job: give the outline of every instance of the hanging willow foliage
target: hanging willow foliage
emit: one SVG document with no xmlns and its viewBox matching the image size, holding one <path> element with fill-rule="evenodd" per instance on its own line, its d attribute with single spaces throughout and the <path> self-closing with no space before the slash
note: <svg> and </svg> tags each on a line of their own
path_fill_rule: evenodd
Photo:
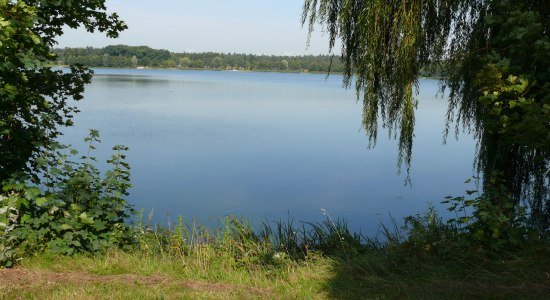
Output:
<svg viewBox="0 0 550 300">
<path fill-rule="evenodd" d="M 357 96 L 363 103 L 363 125 L 372 145 L 376 143 L 379 126 L 387 128 L 391 137 L 399 139 L 398 164 L 404 163 L 408 174 L 412 151 L 416 108 L 419 72 L 423 68 L 431 69 L 442 68 L 447 76 L 442 82 L 442 90 L 450 93 L 445 138 L 451 132 L 457 133 L 462 129 L 474 136 L 478 142 L 476 161 L 477 170 L 483 175 L 486 194 L 497 185 L 505 187 L 505 194 L 515 204 L 526 201 L 540 224 L 549 224 L 550 208 L 549 202 L 550 120 L 550 43 L 548 35 L 550 28 L 550 1 L 542 0 L 516 1 L 474 0 L 305 0 L 301 23 L 309 25 L 310 35 L 317 23 L 324 27 L 329 36 L 329 48 L 333 51 L 337 40 L 341 41 L 342 60 L 345 64 L 344 84 L 349 88 L 354 82 Z"/>
</svg>

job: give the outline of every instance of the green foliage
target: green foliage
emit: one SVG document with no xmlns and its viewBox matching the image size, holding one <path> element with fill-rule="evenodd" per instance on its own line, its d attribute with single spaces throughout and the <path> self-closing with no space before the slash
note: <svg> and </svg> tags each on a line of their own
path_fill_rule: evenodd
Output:
<svg viewBox="0 0 550 300">
<path fill-rule="evenodd" d="M 547 33 L 549 27 L 538 13 L 521 4 L 513 4 L 497 3 L 492 9 L 494 14 L 484 20 L 489 30 L 496 32 L 490 41 L 491 49 L 476 62 L 482 64 L 472 80 L 472 88 L 477 98 L 468 100 L 476 103 L 482 130 L 476 131 L 480 141 L 478 149 L 478 168 L 490 179 L 485 181 L 485 190 L 502 189 L 495 182 L 507 187 L 515 205 L 527 204 L 532 212 L 532 222 L 543 230 L 548 230 L 550 223 L 549 183 L 550 119 L 550 77 L 547 72 L 550 67 L 550 40 Z M 541 13 L 549 13 L 550 9 L 547 5 L 542 7 Z M 521 198 L 528 201 L 520 203 Z"/>
<path fill-rule="evenodd" d="M 380 122 L 382 126 L 389 129 L 389 135 L 399 139 L 399 150 L 398 155 L 399 167 L 403 161 L 408 169 L 410 163 L 415 117 L 414 111 L 418 103 L 414 96 L 418 84 L 417 80 L 422 69 L 431 66 L 435 68 L 439 62 L 443 60 L 443 48 L 450 32 L 450 16 L 457 1 L 372 1 L 350 0 L 305 0 L 302 21 L 303 25 L 308 23 L 310 34 L 317 22 L 326 27 L 326 31 L 329 35 L 329 46 L 331 50 L 335 47 L 337 38 L 342 40 L 341 56 L 345 69 L 344 85 L 350 87 L 354 82 L 358 98 L 363 101 L 363 125 L 373 146 L 376 143 Z"/>
<path fill-rule="evenodd" d="M 28 183 L 14 180 L 3 184 L 3 190 L 0 196 L 0 226 L 2 230 L 0 237 L 0 265 L 11 266 L 18 257 L 43 252 L 70 255 L 83 252 L 90 253 L 100 252 L 112 247 L 129 247 L 132 242 L 132 236 L 125 222 L 133 211 L 125 199 L 131 186 L 129 175 L 130 167 L 125 161 L 124 151 L 128 149 L 123 146 L 114 146 L 112 158 L 107 161 L 111 168 L 103 177 L 93 164 L 95 160 L 91 153 L 99 139 L 98 132 L 91 129 L 90 134 L 85 140 L 88 144 L 89 152 L 77 161 L 73 160 L 77 152 L 55 143 L 50 144 L 50 149 L 37 160 L 44 173 L 44 182 L 39 185 L 32 185 Z"/>
<path fill-rule="evenodd" d="M 426 212 L 422 214 L 418 214 L 405 218 L 405 229 L 408 235 L 406 239 L 403 243 L 404 248 L 408 249 L 409 251 L 414 250 L 415 255 L 421 257 L 428 257 L 449 258 L 458 254 L 464 246 L 460 239 L 460 232 L 459 228 L 463 228 L 462 224 L 457 224 L 455 221 L 445 222 L 431 205 Z"/>
<path fill-rule="evenodd" d="M 56 38 L 62 34 L 65 27 L 75 28 L 82 26 L 91 32 L 96 30 L 105 33 L 110 37 L 116 37 L 120 31 L 126 28 L 116 14 L 107 14 L 103 0 L 63 1 L 31 0 L 0 0 L 0 182 L 22 172 L 29 174 L 36 171 L 36 160 L 42 148 L 59 136 L 59 126 L 71 126 L 73 114 L 78 110 L 70 104 L 70 100 L 81 100 L 85 84 L 90 82 L 92 72 L 80 66 L 72 66 L 69 72 L 54 70 L 46 65 L 56 61 L 56 57 L 51 50 Z"/>
<path fill-rule="evenodd" d="M 493 252 L 498 251 L 508 251 L 522 247 L 530 242 L 541 238 L 540 233 L 534 227 L 529 224 L 526 215 L 526 209 L 521 206 L 513 206 L 513 200 L 502 185 L 500 191 L 493 190 L 490 196 L 484 195 L 469 199 L 463 196 L 457 197 L 448 197 L 443 203 L 450 204 L 449 211 L 454 212 L 456 217 L 449 219 L 447 223 L 455 228 L 457 233 L 462 234 L 462 239 L 467 243 L 474 246 L 479 251 Z M 469 195 L 477 193 L 476 189 L 467 192 Z"/>
<path fill-rule="evenodd" d="M 442 69 L 445 76 L 441 89 L 450 91 L 446 130 L 447 136 L 454 122 L 456 135 L 462 129 L 474 135 L 478 142 L 477 169 L 485 178 L 483 190 L 487 197 L 506 186 L 509 198 L 496 197 L 491 199 L 494 206 L 501 206 L 511 198 L 513 206 L 527 205 L 530 218 L 543 232 L 550 228 L 549 166 L 550 162 L 550 50 L 550 2 L 538 0 L 521 1 L 481 0 L 464 1 L 454 0 L 415 1 L 305 0 L 302 21 L 312 31 L 316 23 L 320 23 L 328 31 L 330 48 L 334 48 L 336 39 L 341 40 L 345 75 L 344 83 L 349 86 L 354 82 L 358 97 L 364 102 L 363 123 L 373 145 L 376 141 L 379 125 L 390 129 L 390 136 L 399 139 L 399 166 L 403 161 L 409 169 L 413 143 L 416 103 L 422 100 L 414 98 L 418 78 L 423 68 Z"/>
<path fill-rule="evenodd" d="M 80 64 L 91 67 L 136 67 L 134 66 L 153 67 L 207 69 L 225 69 L 248 70 L 277 71 L 288 71 L 297 72 L 301 71 L 326 72 L 330 70 L 334 72 L 343 72 L 343 66 L 339 60 L 332 61 L 331 56 L 322 55 L 316 56 L 309 55 L 305 56 L 289 56 L 257 55 L 230 53 L 172 53 L 165 50 L 158 50 L 143 46 L 136 46 L 116 45 L 99 49 L 95 48 L 75 48 L 55 49 L 54 52 L 58 55 L 59 63 L 67 65 Z M 131 61 L 134 56 L 137 60 L 136 65 Z"/>
</svg>

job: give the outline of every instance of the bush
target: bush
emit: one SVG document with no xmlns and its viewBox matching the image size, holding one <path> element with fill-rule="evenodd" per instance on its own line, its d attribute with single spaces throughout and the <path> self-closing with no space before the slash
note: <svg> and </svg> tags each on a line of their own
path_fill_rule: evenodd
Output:
<svg viewBox="0 0 550 300">
<path fill-rule="evenodd" d="M 78 152 L 58 144 L 52 144 L 49 149 L 37 162 L 43 172 L 31 180 L 40 184 L 31 184 L 29 180 L 13 180 L 4 183 L 0 201 L 0 228 L 4 231 L 0 232 L 0 265 L 11 267 L 18 257 L 39 252 L 47 252 L 68 255 L 85 252 L 96 253 L 112 247 L 123 247 L 132 244 L 131 232 L 125 221 L 134 211 L 125 199 L 131 186 L 130 181 L 130 167 L 125 161 L 124 151 L 128 149 L 123 146 L 115 146 L 113 156 L 107 161 L 111 168 L 103 177 L 93 163 L 97 160 L 89 154 L 81 157 L 78 161 L 72 161 Z M 100 142 L 98 132 L 92 129 L 86 140 L 90 154 L 95 148 L 95 144 Z"/>
</svg>

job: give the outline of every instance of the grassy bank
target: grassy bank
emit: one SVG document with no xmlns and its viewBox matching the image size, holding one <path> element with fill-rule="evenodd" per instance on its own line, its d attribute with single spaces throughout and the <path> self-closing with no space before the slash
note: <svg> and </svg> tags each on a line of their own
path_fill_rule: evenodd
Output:
<svg viewBox="0 0 550 300">
<path fill-rule="evenodd" d="M 505 260 L 468 262 L 457 259 L 441 264 L 428 261 L 413 261 L 408 265 L 395 269 L 383 257 L 370 255 L 359 256 L 349 261 L 331 257 L 318 257 L 299 262 L 284 259 L 277 265 L 268 266 L 260 264 L 239 265 L 225 257 L 224 253 L 205 253 L 203 257 L 174 258 L 150 256 L 136 253 L 112 252 L 106 255 L 94 257 L 54 257 L 40 256 L 25 260 L 19 268 L 2 272 L 0 296 L 7 299 L 22 298 L 52 299 L 67 298 L 101 298 L 105 299 L 122 298 L 130 299 L 146 298 L 324 298 L 358 299 L 363 298 L 420 298 L 443 299 L 496 298 L 520 299 L 525 298 L 543 298 L 548 295 L 548 250 L 537 249 L 528 255 Z"/>
<path fill-rule="evenodd" d="M 111 252 L 105 255 L 93 257 L 66 257 L 40 256 L 27 259 L 17 269 L 0 271 L 1 298 L 14 299 L 19 297 L 41 299 L 80 298 L 126 299 L 145 298 L 303 298 L 338 298 L 342 299 L 383 298 L 469 299 L 474 298 L 543 299 L 549 294 L 548 261 L 549 254 L 547 249 L 537 249 L 523 256 L 493 261 L 465 261 L 458 258 L 442 263 L 412 260 L 408 265 L 396 267 L 382 256 L 365 255 L 349 260 L 321 256 L 300 262 L 282 259 L 278 265 L 247 264 L 243 266 L 226 257 L 224 253 L 205 253 L 203 257 L 173 258 L 144 255 L 140 253 Z"/>
<path fill-rule="evenodd" d="M 181 223 L 170 229 L 139 225 L 135 227 L 137 244 L 130 251 L 112 250 L 104 254 L 65 256 L 43 254 L 22 258 L 15 269 L 0 271 L 0 297 L 8 299 L 23 297 L 40 299 L 79 298 L 127 299 L 146 298 L 289 298 L 307 299 L 314 298 L 365 299 L 408 298 L 453 299 L 487 298 L 544 299 L 550 292 L 550 249 L 547 242 L 539 242 L 511 251 L 482 253 L 469 245 L 454 244 L 449 240 L 427 238 L 435 232 L 426 232 L 422 239 L 401 238 L 396 234 L 387 234 L 384 243 L 348 233 L 343 223 L 334 223 L 330 220 L 322 224 L 312 224 L 301 226 L 279 223 L 256 234 L 240 220 L 229 220 L 224 228 L 213 231 L 196 226 Z"/>
</svg>

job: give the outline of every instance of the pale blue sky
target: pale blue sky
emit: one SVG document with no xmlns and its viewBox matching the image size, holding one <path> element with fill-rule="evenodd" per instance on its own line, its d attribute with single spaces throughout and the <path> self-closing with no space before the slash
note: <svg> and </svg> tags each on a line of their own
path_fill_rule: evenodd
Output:
<svg viewBox="0 0 550 300">
<path fill-rule="evenodd" d="M 112 44 L 145 45 L 155 48 L 160 48 L 178 52 L 190 51 L 199 52 L 207 51 L 281 55 L 328 54 L 328 37 L 318 30 L 313 34 L 310 47 L 306 50 L 307 28 L 302 28 L 300 21 L 303 0 L 106 0 L 109 11 L 117 12 L 129 27 L 117 40 L 109 39 L 100 34 L 90 34 L 82 30 L 68 30 L 59 40 L 59 47 L 80 47 L 89 46 L 100 47 Z"/>
</svg>

